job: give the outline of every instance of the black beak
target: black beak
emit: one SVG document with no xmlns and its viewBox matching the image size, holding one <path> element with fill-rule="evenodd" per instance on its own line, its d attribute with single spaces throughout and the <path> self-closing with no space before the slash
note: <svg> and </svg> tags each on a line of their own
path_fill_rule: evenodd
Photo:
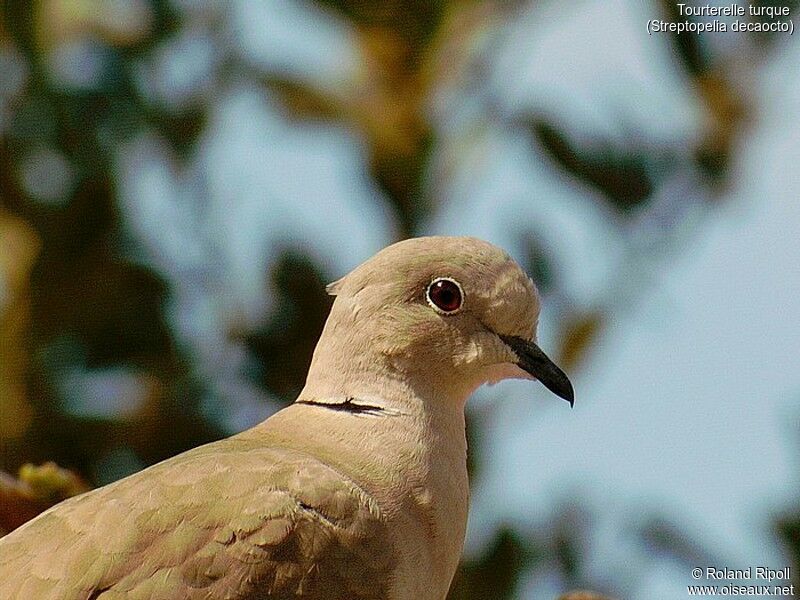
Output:
<svg viewBox="0 0 800 600">
<path fill-rule="evenodd" d="M 533 342 L 520 337 L 499 335 L 503 342 L 509 346 L 518 358 L 517 365 L 525 371 L 533 376 L 552 392 L 569 402 L 572 407 L 574 403 L 574 390 L 566 374 L 546 356 L 544 352 Z"/>
</svg>

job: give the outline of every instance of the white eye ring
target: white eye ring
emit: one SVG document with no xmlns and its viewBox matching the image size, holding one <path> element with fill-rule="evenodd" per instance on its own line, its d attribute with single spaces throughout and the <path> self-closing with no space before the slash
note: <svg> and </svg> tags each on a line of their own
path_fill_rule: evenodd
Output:
<svg viewBox="0 0 800 600">
<path fill-rule="evenodd" d="M 444 315 L 452 315 L 458 313 L 463 308 L 465 300 L 465 295 L 462 287 L 459 282 L 452 278 L 448 277 L 439 277 L 432 280 L 427 286 L 425 295 L 427 303 L 438 313 Z"/>
</svg>

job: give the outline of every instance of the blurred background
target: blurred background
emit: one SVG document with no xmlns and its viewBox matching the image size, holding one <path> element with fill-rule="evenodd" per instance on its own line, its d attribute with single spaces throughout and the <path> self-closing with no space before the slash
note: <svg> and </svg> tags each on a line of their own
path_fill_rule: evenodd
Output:
<svg viewBox="0 0 800 600">
<path fill-rule="evenodd" d="M 390 242 L 422 233 L 476 235 L 503 246 L 527 268 L 543 292 L 540 343 L 574 379 L 578 400 L 572 412 L 542 387 L 507 382 L 480 390 L 468 405 L 472 506 L 465 558 L 451 590 L 451 600 L 552 598 L 571 588 L 588 587 L 624 598 L 684 598 L 692 567 L 792 566 L 800 574 L 800 235 L 800 48 L 796 35 L 755 33 L 647 34 L 647 20 L 677 18 L 672 1 L 268 0 L 9 0 L 0 7 L 0 470 L 0 530 L 8 531 L 61 497 L 107 483 L 189 448 L 246 429 L 294 399 L 330 304 L 323 287 Z"/>
</svg>

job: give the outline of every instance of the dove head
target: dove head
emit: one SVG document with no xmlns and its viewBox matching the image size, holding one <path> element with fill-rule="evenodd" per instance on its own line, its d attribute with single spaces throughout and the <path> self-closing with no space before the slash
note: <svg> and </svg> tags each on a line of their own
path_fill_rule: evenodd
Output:
<svg viewBox="0 0 800 600">
<path fill-rule="evenodd" d="M 450 397 L 463 403 L 478 386 L 508 378 L 538 379 L 558 395 L 572 402 L 574 393 L 566 375 L 548 359 L 535 343 L 539 306 L 538 293 L 532 281 L 508 254 L 487 242 L 470 237 L 423 237 L 405 240 L 387 247 L 327 288 L 336 298 L 315 354 L 309 374 L 309 385 L 315 377 L 331 381 L 335 373 L 360 377 L 358 384 L 369 388 L 373 381 L 396 382 L 411 387 L 420 397 Z M 345 381 L 338 393 L 348 395 Z M 366 393 L 374 397 L 380 393 L 370 388 Z"/>
</svg>

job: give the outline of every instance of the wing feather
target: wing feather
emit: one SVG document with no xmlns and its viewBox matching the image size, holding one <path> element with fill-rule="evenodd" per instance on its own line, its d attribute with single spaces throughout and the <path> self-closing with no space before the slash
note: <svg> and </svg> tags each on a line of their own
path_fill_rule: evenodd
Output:
<svg viewBox="0 0 800 600">
<path fill-rule="evenodd" d="M 109 600 L 232 599 L 377 600 L 387 598 L 394 558 L 384 520 L 372 499 L 349 479 L 315 458 L 296 451 L 258 446 L 254 441 L 232 437 L 185 453 L 118 482 L 61 503 L 0 540 L 0 598 L 11 600 Z"/>
</svg>

